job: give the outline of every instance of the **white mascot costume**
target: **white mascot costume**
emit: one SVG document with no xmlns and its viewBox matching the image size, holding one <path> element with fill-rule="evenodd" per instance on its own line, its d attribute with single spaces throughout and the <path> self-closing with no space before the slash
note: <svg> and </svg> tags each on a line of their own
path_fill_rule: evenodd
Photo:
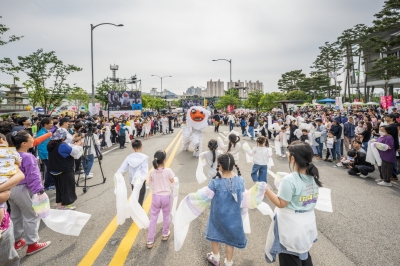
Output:
<svg viewBox="0 0 400 266">
<path fill-rule="evenodd" d="M 208 118 L 211 114 L 209 111 L 200 106 L 193 106 L 187 111 L 186 121 L 186 125 L 182 129 L 182 133 L 183 137 L 182 142 L 183 146 L 183 150 L 188 150 L 191 143 L 194 149 L 193 156 L 198 157 L 201 152 L 202 135 L 207 125 Z"/>
</svg>

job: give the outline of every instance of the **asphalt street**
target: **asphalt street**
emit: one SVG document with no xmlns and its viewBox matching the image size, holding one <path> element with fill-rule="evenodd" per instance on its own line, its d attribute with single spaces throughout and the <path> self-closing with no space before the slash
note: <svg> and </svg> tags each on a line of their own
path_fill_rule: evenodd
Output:
<svg viewBox="0 0 400 266">
<path fill-rule="evenodd" d="M 81 188 L 77 188 L 78 201 L 76 201 L 77 211 L 92 214 L 91 218 L 82 231 L 79 237 L 67 236 L 51 231 L 42 222 L 39 233 L 42 241 L 51 240 L 52 244 L 45 250 L 31 256 L 25 256 L 26 248 L 19 251 L 22 265 L 161 265 L 208 265 L 204 255 L 211 250 L 210 244 L 205 238 L 205 230 L 208 217 L 207 210 L 191 224 L 188 235 L 181 250 L 174 252 L 173 233 L 167 242 L 161 241 L 161 223 L 157 227 L 157 231 L 154 248 L 150 250 L 146 249 L 147 230 L 140 230 L 128 218 L 123 225 L 117 226 L 115 219 L 116 212 L 113 176 L 126 156 L 133 151 L 129 148 L 120 151 L 115 144 L 105 155 L 101 165 L 106 179 L 105 183 L 91 188 L 84 194 Z M 316 211 L 317 225 L 319 233 L 317 242 L 313 246 L 310 252 L 315 265 L 400 265 L 400 236 L 399 232 L 400 218 L 400 183 L 391 188 L 378 186 L 373 179 L 378 177 L 377 171 L 368 178 L 350 177 L 344 169 L 334 168 L 332 163 L 316 161 L 324 187 L 332 189 L 333 213 Z M 189 193 L 194 192 L 207 185 L 197 183 L 195 173 L 198 160 L 192 156 L 192 151 L 182 151 L 180 129 L 176 128 L 173 134 L 163 135 L 159 134 L 149 140 L 143 140 L 143 152 L 152 159 L 155 151 L 167 149 L 168 164 L 180 181 L 179 201 Z M 234 251 L 234 265 L 265 265 L 264 250 L 267 233 L 271 221 L 269 217 L 264 216 L 257 210 L 250 210 L 251 234 L 247 235 L 248 243 L 245 249 Z M 245 154 L 241 151 L 239 164 L 247 189 L 253 185 L 250 175 L 252 165 L 246 163 Z M 273 155 L 275 166 L 268 170 L 274 172 L 290 172 L 287 159 Z M 207 148 L 207 141 L 222 135 L 214 132 L 213 127 L 207 127 L 203 137 L 203 151 Z M 97 159 L 93 167 L 94 177 L 88 184 L 102 183 L 102 177 Z M 144 209 L 149 210 L 151 197 L 147 191 Z M 252 148 L 256 143 L 247 137 L 243 137 L 241 143 L 247 141 Z M 53 208 L 55 205 L 55 192 L 49 192 Z M 220 129 L 221 134 L 227 133 L 228 128 L 223 125 Z M 221 244 L 221 262 L 225 256 L 224 248 Z M 268 183 L 273 186 L 273 178 L 269 174 Z M 128 174 L 125 175 L 129 194 Z M 268 200 L 263 200 L 274 208 Z"/>
</svg>

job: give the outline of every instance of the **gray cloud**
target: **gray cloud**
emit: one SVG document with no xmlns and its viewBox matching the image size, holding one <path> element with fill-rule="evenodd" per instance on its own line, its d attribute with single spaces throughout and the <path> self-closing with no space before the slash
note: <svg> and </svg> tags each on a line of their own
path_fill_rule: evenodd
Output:
<svg viewBox="0 0 400 266">
<path fill-rule="evenodd" d="M 229 81 L 229 64 L 225 62 L 211 62 L 212 59 L 225 58 L 233 60 L 232 69 L 233 80 L 261 80 L 266 91 L 276 90 L 281 73 L 296 69 L 309 73 L 311 65 L 325 41 L 333 42 L 346 29 L 360 23 L 370 25 L 373 19 L 373 14 L 379 12 L 383 4 L 384 0 L 339 0 L 335 1 L 307 0 L 287 0 L 283 1 L 261 0 L 216 0 L 196 1 L 192 0 L 116 1 L 78 1 L 22 0 L 20 1 L 1 1 L 2 17 L 1 22 L 11 28 L 11 34 L 26 36 L 22 40 L 2 47 L 0 56 L 10 57 L 15 60 L 20 55 L 27 55 L 41 47 L 46 51 L 54 51 L 66 63 L 74 64 L 83 68 L 82 72 L 71 75 L 70 82 L 75 83 L 89 91 L 91 84 L 90 59 L 90 25 L 104 22 L 123 23 L 125 27 L 102 26 L 94 30 L 95 83 L 112 74 L 108 66 L 115 63 L 120 66 L 118 77 L 129 77 L 136 73 L 142 81 L 144 91 L 160 87 L 160 80 L 150 74 L 174 76 L 164 80 L 163 87 L 180 94 L 191 86 L 206 86 L 207 79 Z M 12 81 L 8 76 L 0 74 L 1 82 Z"/>
</svg>

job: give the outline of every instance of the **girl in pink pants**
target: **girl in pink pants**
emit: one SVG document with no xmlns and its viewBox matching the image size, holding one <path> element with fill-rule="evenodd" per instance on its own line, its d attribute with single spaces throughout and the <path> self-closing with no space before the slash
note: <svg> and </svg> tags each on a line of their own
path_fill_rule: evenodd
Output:
<svg viewBox="0 0 400 266">
<path fill-rule="evenodd" d="M 150 249 L 154 246 L 154 239 L 157 221 L 161 209 L 163 213 L 163 221 L 162 240 L 165 241 L 169 239 L 170 233 L 169 227 L 170 225 L 171 196 L 171 191 L 170 184 L 174 182 L 174 174 L 172 170 L 168 168 L 164 168 L 166 160 L 166 155 L 165 151 L 157 151 L 154 156 L 153 165 L 155 169 L 151 171 L 149 179 L 150 186 L 152 187 L 152 203 L 150 211 L 151 213 L 151 217 L 149 226 L 148 231 L 148 235 L 147 248 Z"/>
</svg>

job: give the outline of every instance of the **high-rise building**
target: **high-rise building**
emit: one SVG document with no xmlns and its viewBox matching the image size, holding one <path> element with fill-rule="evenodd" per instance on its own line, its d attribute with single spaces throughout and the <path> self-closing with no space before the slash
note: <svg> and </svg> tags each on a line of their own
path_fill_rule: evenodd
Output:
<svg viewBox="0 0 400 266">
<path fill-rule="evenodd" d="M 202 94 L 202 89 L 198 87 L 196 87 L 196 88 L 192 86 L 190 87 L 185 91 L 187 92 L 183 94 L 187 96 L 192 96 L 196 95 L 201 96 Z"/>
<path fill-rule="evenodd" d="M 245 81 L 243 82 L 239 80 L 238 81 L 234 81 L 230 82 L 227 83 L 227 88 L 239 88 L 239 97 L 242 98 L 248 98 L 248 94 L 256 90 L 260 90 L 263 91 L 263 83 L 258 81 L 258 80 L 255 82 L 249 81 Z M 242 89 L 245 88 L 247 89 Z"/>
<path fill-rule="evenodd" d="M 207 88 L 206 90 L 202 92 L 202 96 L 205 97 L 219 97 L 224 95 L 225 94 L 224 87 L 224 82 L 220 81 L 221 80 L 215 81 L 210 80 L 210 81 L 207 82 Z"/>
</svg>

